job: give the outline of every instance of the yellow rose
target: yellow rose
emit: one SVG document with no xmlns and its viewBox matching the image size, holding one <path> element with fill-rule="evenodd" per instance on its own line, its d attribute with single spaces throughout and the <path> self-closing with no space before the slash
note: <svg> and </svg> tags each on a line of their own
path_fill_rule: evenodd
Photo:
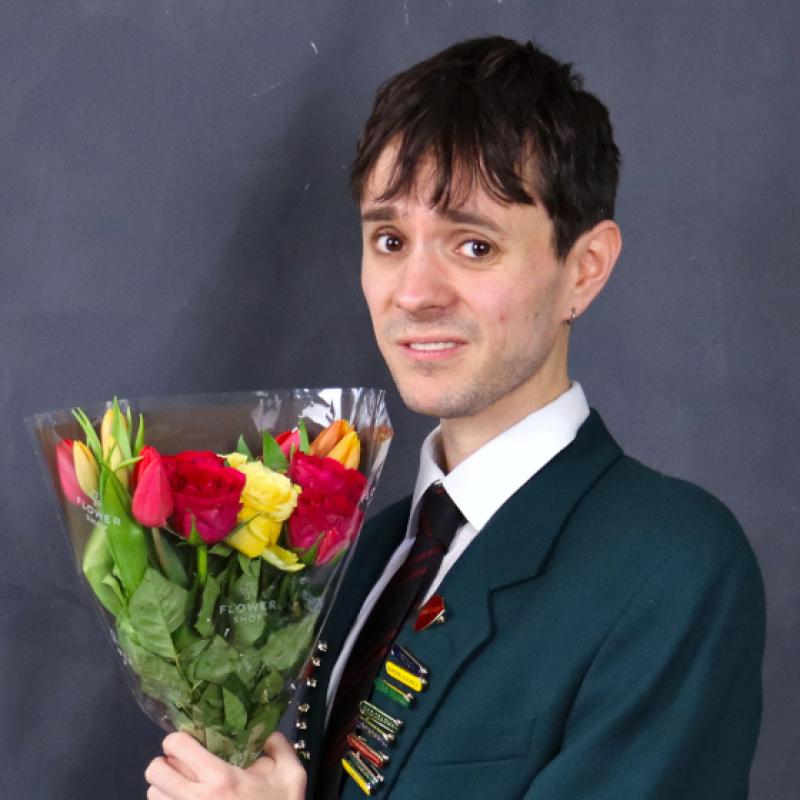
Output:
<svg viewBox="0 0 800 800">
<path fill-rule="evenodd" d="M 222 454 L 221 457 L 225 459 L 228 465 L 238 469 L 239 467 L 247 462 L 247 457 L 239 452 L 234 452 L 227 454 Z"/>
<path fill-rule="evenodd" d="M 300 491 L 300 487 L 293 485 L 287 477 L 269 469 L 259 462 L 248 462 L 235 467 L 246 476 L 246 483 L 241 496 L 243 520 L 249 519 L 257 514 L 263 515 L 277 522 L 281 522 L 289 517 L 295 508 Z"/>
</svg>

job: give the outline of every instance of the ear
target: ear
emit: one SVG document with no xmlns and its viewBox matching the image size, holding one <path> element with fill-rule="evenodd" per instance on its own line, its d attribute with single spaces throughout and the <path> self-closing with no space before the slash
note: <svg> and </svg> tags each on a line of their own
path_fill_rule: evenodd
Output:
<svg viewBox="0 0 800 800">
<path fill-rule="evenodd" d="M 568 306 L 565 310 L 565 319 L 569 319 L 573 310 L 576 318 L 583 314 L 603 288 L 610 277 L 622 247 L 622 239 L 619 227 L 613 220 L 603 220 L 578 238 L 566 257 L 565 262 L 571 277 L 567 300 Z"/>
</svg>

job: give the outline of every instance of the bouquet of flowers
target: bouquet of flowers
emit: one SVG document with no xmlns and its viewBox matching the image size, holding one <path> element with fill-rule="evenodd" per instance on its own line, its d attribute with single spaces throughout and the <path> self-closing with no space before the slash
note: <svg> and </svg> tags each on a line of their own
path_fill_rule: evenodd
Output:
<svg viewBox="0 0 800 800">
<path fill-rule="evenodd" d="M 55 486 L 79 566 L 104 616 L 142 708 L 164 728 L 186 730 L 212 751 L 234 764 L 246 765 L 254 759 L 288 707 L 294 677 L 309 666 L 313 643 L 334 595 L 386 455 L 391 434 L 381 392 L 362 389 L 326 389 L 122 403 L 115 400 L 93 417 L 80 409 L 39 415 L 29 420 Z"/>
</svg>

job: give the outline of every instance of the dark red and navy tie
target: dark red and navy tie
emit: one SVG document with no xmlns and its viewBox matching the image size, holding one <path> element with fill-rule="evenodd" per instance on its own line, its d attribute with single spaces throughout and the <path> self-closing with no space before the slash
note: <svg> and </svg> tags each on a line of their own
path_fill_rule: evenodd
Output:
<svg viewBox="0 0 800 800">
<path fill-rule="evenodd" d="M 357 637 L 342 675 L 332 707 L 326 731 L 322 765 L 316 796 L 327 800 L 339 797 L 342 775 L 340 761 L 345 751 L 347 734 L 354 731 L 359 702 L 368 697 L 374 680 L 391 646 L 403 625 L 418 607 L 439 570 L 443 558 L 464 518 L 441 484 L 437 482 L 431 485 L 424 494 L 421 502 L 417 535 L 405 561 L 384 588 Z"/>
</svg>

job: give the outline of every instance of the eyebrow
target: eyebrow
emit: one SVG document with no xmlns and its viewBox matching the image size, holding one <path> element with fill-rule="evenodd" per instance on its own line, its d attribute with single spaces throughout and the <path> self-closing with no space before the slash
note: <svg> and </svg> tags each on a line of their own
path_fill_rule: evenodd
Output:
<svg viewBox="0 0 800 800">
<path fill-rule="evenodd" d="M 473 225 L 483 227 L 499 235 L 504 235 L 505 231 L 489 218 L 483 215 L 458 209 L 449 208 L 436 212 L 445 219 L 455 223 Z M 388 222 L 397 219 L 400 215 L 396 207 L 391 205 L 381 205 L 364 210 L 361 215 L 362 222 Z"/>
</svg>

